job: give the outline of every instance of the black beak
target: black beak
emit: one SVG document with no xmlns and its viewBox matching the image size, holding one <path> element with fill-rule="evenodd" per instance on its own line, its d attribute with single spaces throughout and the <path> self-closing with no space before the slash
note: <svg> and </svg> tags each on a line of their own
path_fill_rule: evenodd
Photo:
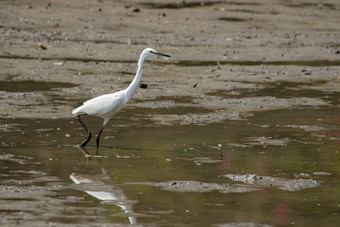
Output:
<svg viewBox="0 0 340 227">
<path fill-rule="evenodd" d="M 172 57 L 169 55 L 158 52 L 156 52 L 153 54 L 162 56 L 167 57 Z"/>
</svg>

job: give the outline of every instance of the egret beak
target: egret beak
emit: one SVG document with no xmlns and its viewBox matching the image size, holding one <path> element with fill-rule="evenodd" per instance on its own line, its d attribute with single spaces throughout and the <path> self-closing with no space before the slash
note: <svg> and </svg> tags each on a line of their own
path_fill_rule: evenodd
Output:
<svg viewBox="0 0 340 227">
<path fill-rule="evenodd" d="M 158 55 L 166 57 L 172 57 L 169 55 L 158 52 L 154 52 L 155 55 Z"/>
</svg>

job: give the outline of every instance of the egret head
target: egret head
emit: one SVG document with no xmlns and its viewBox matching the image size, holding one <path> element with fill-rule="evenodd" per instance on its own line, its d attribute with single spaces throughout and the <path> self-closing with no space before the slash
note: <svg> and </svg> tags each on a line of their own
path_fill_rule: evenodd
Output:
<svg viewBox="0 0 340 227">
<path fill-rule="evenodd" d="M 158 55 L 166 57 L 170 57 L 170 55 L 165 54 L 158 52 L 151 48 L 147 48 L 145 49 L 144 49 L 141 55 L 142 56 L 145 58 L 152 56 Z"/>
</svg>

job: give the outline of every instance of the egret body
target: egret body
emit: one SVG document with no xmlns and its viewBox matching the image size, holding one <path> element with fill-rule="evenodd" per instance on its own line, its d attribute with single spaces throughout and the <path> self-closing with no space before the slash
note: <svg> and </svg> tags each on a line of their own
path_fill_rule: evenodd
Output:
<svg viewBox="0 0 340 227">
<path fill-rule="evenodd" d="M 123 90 L 114 93 L 102 95 L 89 100 L 85 102 L 80 106 L 72 111 L 72 113 L 84 128 L 87 133 L 85 140 L 78 146 L 85 147 L 87 143 L 91 140 L 92 134 L 81 119 L 80 116 L 85 115 L 91 115 L 100 117 L 104 118 L 103 125 L 98 133 L 96 137 L 96 146 L 98 149 L 99 145 L 100 136 L 105 126 L 114 115 L 124 107 L 131 98 L 135 92 L 142 77 L 143 69 L 143 64 L 146 58 L 157 55 L 168 57 L 171 56 L 164 54 L 160 53 L 150 48 L 147 48 L 142 51 L 138 61 L 138 66 L 136 74 L 133 80 L 127 88 Z"/>
</svg>

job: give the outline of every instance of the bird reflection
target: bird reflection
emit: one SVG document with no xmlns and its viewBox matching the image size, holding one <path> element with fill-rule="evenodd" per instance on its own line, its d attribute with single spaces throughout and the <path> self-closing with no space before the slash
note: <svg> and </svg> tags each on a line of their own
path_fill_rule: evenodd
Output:
<svg viewBox="0 0 340 227">
<path fill-rule="evenodd" d="M 106 202 L 112 202 L 117 206 L 121 208 L 128 217 L 130 224 L 136 224 L 137 222 L 132 206 L 133 202 L 129 200 L 123 192 L 121 188 L 114 182 L 105 169 L 102 164 L 101 157 L 97 150 L 95 156 L 92 156 L 90 154 L 84 147 L 79 147 L 79 148 L 87 159 L 87 163 L 89 163 L 93 157 L 94 157 L 98 160 L 101 170 L 101 175 L 82 174 L 75 172 L 70 175 L 70 179 L 76 184 L 78 189 L 83 191 L 101 201 Z"/>
</svg>

